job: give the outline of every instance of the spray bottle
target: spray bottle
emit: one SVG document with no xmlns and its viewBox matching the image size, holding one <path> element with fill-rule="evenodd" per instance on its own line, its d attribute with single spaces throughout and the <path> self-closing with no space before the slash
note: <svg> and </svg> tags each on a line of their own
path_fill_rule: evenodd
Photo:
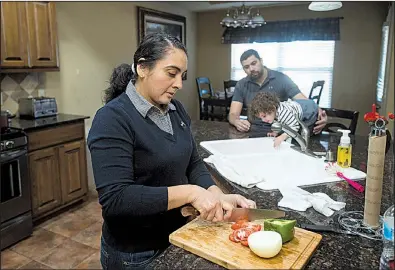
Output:
<svg viewBox="0 0 395 270">
<path fill-rule="evenodd" d="M 339 129 L 338 131 L 343 133 L 343 135 L 340 140 L 340 142 L 338 146 L 337 157 L 337 164 L 342 167 L 344 168 L 348 168 L 351 166 L 352 152 L 352 146 L 350 141 L 350 137 L 348 135 L 350 132 L 350 130 L 343 130 Z"/>
</svg>

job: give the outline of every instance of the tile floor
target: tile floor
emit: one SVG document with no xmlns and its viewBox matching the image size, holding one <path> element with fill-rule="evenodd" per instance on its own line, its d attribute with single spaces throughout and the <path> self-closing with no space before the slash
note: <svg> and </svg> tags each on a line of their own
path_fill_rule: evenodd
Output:
<svg viewBox="0 0 395 270">
<path fill-rule="evenodd" d="M 100 259 L 100 242 L 102 221 L 101 208 L 96 198 L 92 197 L 87 201 L 78 205 L 69 210 L 35 226 L 32 236 L 20 242 L 1 252 L 1 269 L 101 269 Z"/>
</svg>

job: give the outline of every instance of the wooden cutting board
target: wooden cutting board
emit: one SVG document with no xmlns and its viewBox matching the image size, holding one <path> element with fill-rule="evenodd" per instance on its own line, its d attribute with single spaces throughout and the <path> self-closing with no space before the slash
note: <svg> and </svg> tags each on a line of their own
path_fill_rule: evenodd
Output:
<svg viewBox="0 0 395 270">
<path fill-rule="evenodd" d="M 322 238 L 320 234 L 315 233 L 299 228 L 295 228 L 295 238 L 289 242 L 284 244 L 279 254 L 272 258 L 266 259 L 257 256 L 247 247 L 242 246 L 240 243 L 235 243 L 229 240 L 229 234 L 233 231 L 231 228 L 231 223 L 216 223 L 208 222 L 203 220 L 195 219 L 171 234 L 169 238 L 170 243 L 217 264 L 229 269 L 301 269 L 308 261 L 317 247 Z M 263 221 L 254 221 L 254 223 L 258 223 L 263 225 Z"/>
</svg>

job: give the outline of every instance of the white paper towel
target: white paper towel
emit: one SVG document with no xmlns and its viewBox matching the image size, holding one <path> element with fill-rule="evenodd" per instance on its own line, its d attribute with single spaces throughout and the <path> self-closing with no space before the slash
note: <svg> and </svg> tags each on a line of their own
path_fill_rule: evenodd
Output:
<svg viewBox="0 0 395 270">
<path fill-rule="evenodd" d="M 332 215 L 336 211 L 343 209 L 347 203 L 341 202 L 337 202 L 330 198 L 327 194 L 323 193 L 310 193 L 304 190 L 297 187 L 293 187 L 289 188 L 279 188 L 283 198 L 279 201 L 278 206 L 288 208 L 299 211 L 305 211 L 309 208 L 312 207 L 318 212 L 328 217 Z"/>
<path fill-rule="evenodd" d="M 213 164 L 219 173 L 228 180 L 233 182 L 246 188 L 250 188 L 254 186 L 258 183 L 263 181 L 263 178 L 253 172 L 248 170 L 247 168 L 234 163 L 234 161 L 225 156 L 221 155 L 212 155 L 207 158 L 203 160 L 208 163 Z"/>
<path fill-rule="evenodd" d="M 291 149 L 289 144 L 283 143 L 279 149 L 273 149 L 273 138 L 255 138 L 253 139 L 245 139 L 227 140 L 201 143 L 201 145 L 214 154 L 203 161 L 211 164 L 227 179 L 244 187 L 250 188 L 255 185 L 259 188 L 265 190 L 270 190 L 293 186 L 307 186 L 331 182 L 344 181 L 336 176 L 330 175 L 325 171 L 326 164 L 323 159 L 315 158 Z M 353 180 L 364 179 L 367 175 L 363 172 L 350 167 L 344 170 L 344 175 Z"/>
</svg>

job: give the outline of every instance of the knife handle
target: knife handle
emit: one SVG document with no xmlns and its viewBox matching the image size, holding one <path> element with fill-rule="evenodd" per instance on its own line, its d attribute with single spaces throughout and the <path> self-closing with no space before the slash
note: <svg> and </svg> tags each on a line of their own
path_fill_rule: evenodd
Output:
<svg viewBox="0 0 395 270">
<path fill-rule="evenodd" d="M 319 232 L 336 232 L 334 228 L 330 226 L 320 225 L 302 224 L 301 223 L 300 227 L 307 230 Z"/>
<path fill-rule="evenodd" d="M 191 216 L 195 217 L 200 215 L 200 212 L 192 206 L 188 205 L 181 208 L 181 213 L 183 217 L 186 217 Z M 224 211 L 224 216 L 226 213 L 226 211 Z"/>
</svg>

